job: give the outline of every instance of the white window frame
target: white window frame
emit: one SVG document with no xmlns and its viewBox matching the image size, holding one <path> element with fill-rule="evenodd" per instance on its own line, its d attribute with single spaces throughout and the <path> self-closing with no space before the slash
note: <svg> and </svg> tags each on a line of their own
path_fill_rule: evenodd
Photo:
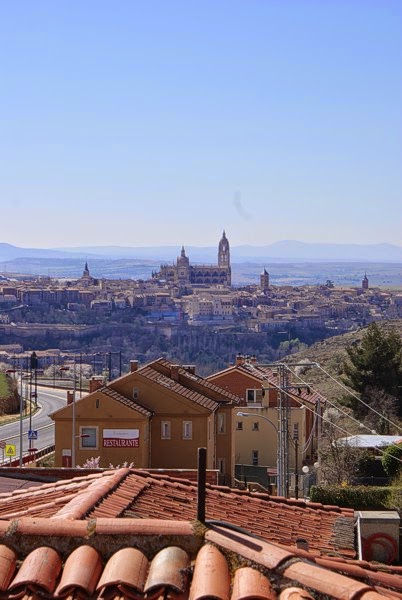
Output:
<svg viewBox="0 0 402 600">
<path fill-rule="evenodd" d="M 193 425 L 192 421 L 183 421 L 183 425 L 182 436 L 184 440 L 192 440 L 193 436 L 193 429 L 192 425 Z"/>
<path fill-rule="evenodd" d="M 247 388 L 246 391 L 246 400 L 247 404 L 253 404 L 257 403 L 257 390 L 253 388 Z M 254 399 L 250 399 L 249 397 L 249 393 L 252 392 L 253 398 Z"/>
<path fill-rule="evenodd" d="M 97 450 L 99 447 L 99 426 L 80 426 L 79 431 L 79 446 L 80 450 Z M 88 435 L 95 438 L 95 444 L 90 444 L 91 440 Z M 88 432 L 91 430 L 92 434 Z"/>
<path fill-rule="evenodd" d="M 164 440 L 170 440 L 171 438 L 171 421 L 161 421 L 161 439 Z"/>
</svg>

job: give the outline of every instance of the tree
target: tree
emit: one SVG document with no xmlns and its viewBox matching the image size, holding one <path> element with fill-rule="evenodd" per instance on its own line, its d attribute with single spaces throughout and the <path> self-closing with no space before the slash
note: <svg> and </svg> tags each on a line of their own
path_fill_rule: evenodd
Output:
<svg viewBox="0 0 402 600">
<path fill-rule="evenodd" d="M 352 483 L 358 472 L 358 462 L 360 458 L 360 454 L 355 447 L 350 446 L 349 444 L 339 440 L 340 435 L 346 426 L 344 422 L 346 418 L 342 413 L 335 408 L 329 407 L 324 414 L 323 430 L 319 454 L 321 469 L 321 482 L 330 485 L 340 485 L 345 482 L 348 484 Z"/>
<path fill-rule="evenodd" d="M 375 323 L 371 323 L 359 344 L 355 343 L 346 348 L 347 358 L 344 364 L 344 382 L 357 393 L 363 401 L 382 413 L 384 398 L 380 394 L 386 394 L 388 408 L 393 397 L 397 415 L 402 417 L 402 340 L 395 331 L 387 332 Z M 369 413 L 369 408 L 353 397 L 347 397 L 345 403 L 352 408 L 355 418 L 362 419 Z"/>
<path fill-rule="evenodd" d="M 397 476 L 401 469 L 402 465 L 402 444 L 392 444 L 387 447 L 383 453 L 381 461 L 384 469 L 388 476 L 393 478 Z"/>
</svg>

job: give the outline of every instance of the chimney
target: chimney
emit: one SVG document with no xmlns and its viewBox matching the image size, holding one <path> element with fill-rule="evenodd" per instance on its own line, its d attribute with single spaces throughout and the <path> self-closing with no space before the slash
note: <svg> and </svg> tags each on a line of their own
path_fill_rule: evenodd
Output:
<svg viewBox="0 0 402 600">
<path fill-rule="evenodd" d="M 237 354 L 235 362 L 235 366 L 240 366 L 244 364 L 245 360 L 244 356 L 240 354 Z"/>
<path fill-rule="evenodd" d="M 174 366 L 172 363 L 171 368 L 171 375 L 170 375 L 173 380 L 177 382 L 179 381 L 179 371 L 180 365 L 175 364 Z"/>
<path fill-rule="evenodd" d="M 183 367 L 187 372 L 191 374 L 195 374 L 196 372 L 196 365 L 183 365 Z"/>
<path fill-rule="evenodd" d="M 138 370 L 138 366 L 139 362 L 138 360 L 130 360 L 130 372 L 132 373 L 137 371 Z"/>
<path fill-rule="evenodd" d="M 67 405 L 69 405 L 73 403 L 74 399 L 74 392 L 72 391 L 67 391 Z"/>
<path fill-rule="evenodd" d="M 256 355 L 252 355 L 250 358 L 250 363 L 254 365 L 255 364 L 257 363 L 257 359 Z"/>
<path fill-rule="evenodd" d="M 89 381 L 89 393 L 95 392 L 95 391 L 103 386 L 103 379 L 104 378 L 100 377 L 93 376 Z"/>
</svg>

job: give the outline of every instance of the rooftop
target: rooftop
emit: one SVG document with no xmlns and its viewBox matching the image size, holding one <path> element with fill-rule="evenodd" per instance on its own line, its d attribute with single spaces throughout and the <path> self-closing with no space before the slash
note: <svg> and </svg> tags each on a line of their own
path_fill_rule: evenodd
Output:
<svg viewBox="0 0 402 600">
<path fill-rule="evenodd" d="M 99 472 L 49 484 L 0 496 L 0 598 L 64 598 L 151 599 L 156 598 L 197 600 L 215 598 L 224 600 L 326 598 L 372 600 L 388 597 L 400 598 L 402 594 L 402 567 L 394 567 L 353 560 L 353 511 L 317 504 L 312 504 L 214 486 L 207 486 L 206 523 L 196 521 L 195 496 L 197 489 L 190 481 L 129 469 L 119 469 Z M 301 535 L 308 544 L 309 550 L 298 549 L 298 539 Z"/>
</svg>

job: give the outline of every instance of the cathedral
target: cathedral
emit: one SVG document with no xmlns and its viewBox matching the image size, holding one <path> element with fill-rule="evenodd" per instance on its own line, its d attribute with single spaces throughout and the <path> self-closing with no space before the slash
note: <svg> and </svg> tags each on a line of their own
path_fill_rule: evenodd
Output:
<svg viewBox="0 0 402 600">
<path fill-rule="evenodd" d="M 229 242 L 224 231 L 218 246 L 218 262 L 214 265 L 207 265 L 203 264 L 197 265 L 191 265 L 189 259 L 186 255 L 183 245 L 180 256 L 176 259 L 176 264 L 170 265 L 161 265 L 159 272 L 152 275 L 159 280 L 165 280 L 170 283 L 174 283 L 181 286 L 186 285 L 222 285 L 227 287 L 231 287 L 231 278 L 230 251 Z"/>
</svg>

